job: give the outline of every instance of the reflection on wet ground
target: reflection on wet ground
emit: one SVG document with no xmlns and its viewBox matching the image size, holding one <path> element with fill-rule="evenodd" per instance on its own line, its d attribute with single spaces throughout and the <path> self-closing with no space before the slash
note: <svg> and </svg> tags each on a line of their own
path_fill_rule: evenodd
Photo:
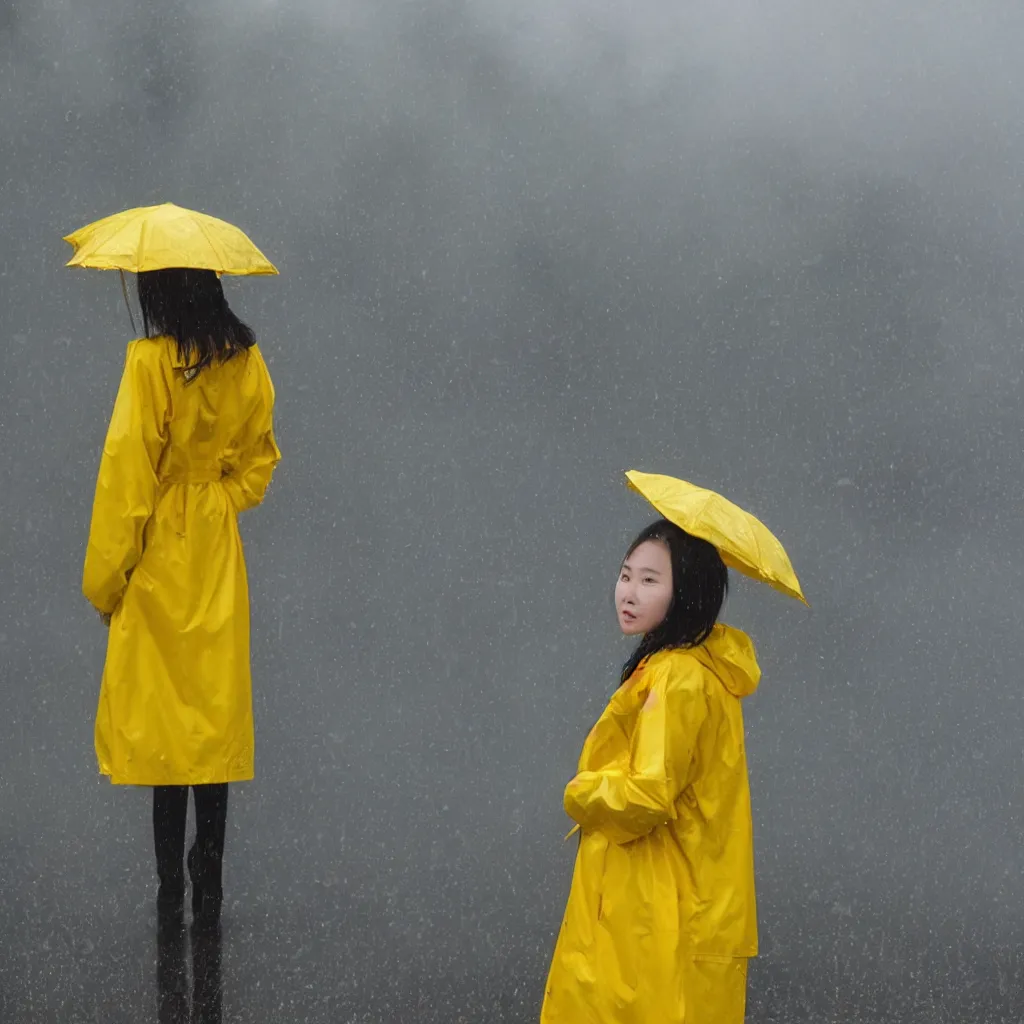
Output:
<svg viewBox="0 0 1024 1024">
<path fill-rule="evenodd" d="M 502 872 L 472 876 L 455 864 L 408 870 L 400 888 L 384 866 L 379 877 L 330 874 L 316 847 L 277 848 L 260 852 L 240 841 L 219 927 L 195 928 L 189 908 L 177 918 L 158 917 L 155 883 L 143 834 L 112 841 L 89 862 L 61 857 L 61 864 L 11 846 L 0 829 L 0 1023 L 7 1024 L 396 1024 L 535 1024 L 559 907 L 544 899 L 526 871 L 511 884 Z M 893 901 L 887 908 L 863 908 L 854 924 L 839 926 L 767 904 L 764 955 L 751 966 L 749 1019 L 766 1023 L 935 1024 L 940 1020 L 993 1024 L 1019 1020 L 1024 991 L 1024 953 L 1012 936 L 951 919 L 948 928 L 929 934 L 913 906 Z M 786 928 L 796 948 L 820 947 L 826 955 L 808 959 L 787 955 Z M 38 850 L 56 849 L 52 833 Z"/>
<path fill-rule="evenodd" d="M 157 944 L 156 991 L 159 1024 L 218 1024 L 222 1021 L 221 932 L 220 922 L 195 922 L 187 929 L 182 912 L 158 910 L 156 932 Z M 187 945 L 191 953 L 191 987 L 189 981 Z"/>
<path fill-rule="evenodd" d="M 101 885 L 55 889 L 48 876 L 12 889 L 4 885 L 0 913 L 0 1020 L 5 1024 L 218 1024 L 297 1022 L 317 1024 L 505 1022 L 535 1021 L 548 953 L 548 939 L 504 942 L 510 917 L 483 893 L 454 895 L 444 882 L 429 891 L 445 908 L 434 907 L 432 922 L 424 904 L 392 892 L 370 891 L 356 898 L 310 878 L 269 892 L 238 884 L 229 889 L 219 927 L 195 928 L 187 905 L 183 916 L 163 918 L 157 913 L 155 880 L 143 874 L 147 865 L 141 863 L 124 878 L 124 897 Z M 288 861 L 271 860 L 266 869 L 285 878 Z"/>
</svg>

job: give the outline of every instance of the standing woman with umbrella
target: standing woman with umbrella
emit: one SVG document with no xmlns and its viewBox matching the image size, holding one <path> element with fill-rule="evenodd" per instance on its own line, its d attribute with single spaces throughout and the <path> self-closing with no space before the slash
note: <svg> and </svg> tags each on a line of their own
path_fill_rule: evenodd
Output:
<svg viewBox="0 0 1024 1024">
<path fill-rule="evenodd" d="M 752 642 L 743 632 L 717 622 L 727 590 L 728 565 L 803 601 L 799 583 L 782 546 L 759 521 L 714 493 L 670 477 L 630 472 L 628 482 L 664 516 L 635 538 L 620 566 L 614 601 L 621 631 L 640 640 L 621 674 L 621 684 L 584 744 L 577 774 L 564 791 L 564 805 L 580 836 L 575 872 L 546 987 L 541 1024 L 742 1024 L 745 1014 L 747 960 L 757 952 L 752 826 L 741 700 L 755 691 L 761 677 Z"/>
<path fill-rule="evenodd" d="M 214 218 L 168 204 L 118 213 L 66 237 L 76 250 L 70 265 L 136 271 L 145 335 L 130 343 L 100 462 L 83 576 L 83 591 L 110 628 L 95 731 L 99 770 L 114 783 L 154 787 L 153 820 L 161 910 L 178 911 L 184 902 L 184 848 L 189 786 L 195 795 L 197 836 L 187 856 L 194 918 L 215 920 L 220 913 L 228 783 L 252 779 L 254 746 L 251 690 L 247 577 L 237 515 L 261 503 L 280 455 L 273 433 L 274 388 L 253 333 L 227 305 L 218 274 L 273 274 L 277 271 L 239 229 Z"/>
</svg>

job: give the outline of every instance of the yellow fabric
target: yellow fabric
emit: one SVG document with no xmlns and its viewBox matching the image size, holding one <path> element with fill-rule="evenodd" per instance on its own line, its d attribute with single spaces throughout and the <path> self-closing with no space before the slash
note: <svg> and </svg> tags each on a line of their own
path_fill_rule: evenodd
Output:
<svg viewBox="0 0 1024 1024">
<path fill-rule="evenodd" d="M 252 779 L 254 749 L 249 648 L 248 582 L 236 514 L 261 503 L 280 455 L 273 433 L 274 388 L 258 347 L 205 368 L 191 379 L 169 337 L 131 342 L 100 462 L 83 577 L 83 593 L 100 613 L 113 613 L 94 735 L 100 771 L 116 783 L 143 785 L 187 785 Z"/>
<path fill-rule="evenodd" d="M 76 251 L 67 266 L 140 272 L 171 268 L 207 269 L 230 275 L 274 275 L 278 273 L 275 267 L 240 229 L 223 220 L 169 203 L 159 205 L 129 209 L 94 222 L 64 237 Z"/>
<path fill-rule="evenodd" d="M 744 1014 L 746 959 L 757 954 L 752 824 L 740 698 L 755 691 L 760 676 L 753 645 L 743 632 L 720 624 L 698 650 L 663 650 L 645 661 L 613 697 L 584 744 L 577 774 L 565 790 L 565 810 L 582 827 L 574 876 L 549 975 L 541 1017 L 544 1024 L 741 1024 Z"/>
<path fill-rule="evenodd" d="M 768 584 L 779 591 L 806 603 L 800 584 L 785 550 L 776 537 L 756 518 L 715 492 L 669 476 L 628 471 L 626 475 L 629 487 L 645 498 L 661 515 L 692 535 L 708 541 L 716 547 L 726 565 L 750 577 Z"/>
</svg>

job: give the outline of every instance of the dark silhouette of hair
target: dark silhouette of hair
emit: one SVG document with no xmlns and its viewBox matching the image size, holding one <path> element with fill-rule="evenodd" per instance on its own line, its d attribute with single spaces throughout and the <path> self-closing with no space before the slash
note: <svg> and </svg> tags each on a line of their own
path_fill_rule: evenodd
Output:
<svg viewBox="0 0 1024 1024">
<path fill-rule="evenodd" d="M 728 571 L 716 548 L 708 542 L 691 535 L 666 519 L 661 519 L 644 529 L 630 546 L 623 560 L 627 560 L 640 545 L 648 541 L 659 541 L 668 548 L 671 563 L 673 595 L 666 616 L 656 628 L 645 634 L 622 670 L 621 681 L 625 682 L 634 672 L 642 660 L 665 648 L 690 648 L 699 646 L 709 637 L 721 611 L 728 589 Z"/>
<path fill-rule="evenodd" d="M 175 340 L 180 358 L 188 367 L 203 368 L 215 360 L 224 361 L 255 344 L 255 337 L 251 329 L 232 312 L 224 296 L 220 280 L 214 271 L 188 268 L 170 268 L 139 273 L 137 279 L 138 296 L 142 312 L 144 331 L 147 337 L 170 336 Z"/>
</svg>

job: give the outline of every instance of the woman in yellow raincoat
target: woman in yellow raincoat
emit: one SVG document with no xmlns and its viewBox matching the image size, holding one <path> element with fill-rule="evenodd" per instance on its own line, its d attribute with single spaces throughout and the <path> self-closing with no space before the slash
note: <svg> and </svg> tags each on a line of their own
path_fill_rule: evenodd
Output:
<svg viewBox="0 0 1024 1024">
<path fill-rule="evenodd" d="M 252 779 L 254 744 L 251 694 L 247 576 L 236 516 L 262 501 L 280 454 L 273 435 L 274 388 L 251 330 L 230 309 L 214 271 L 176 268 L 140 273 L 137 287 L 146 336 L 130 343 L 99 467 L 82 590 L 110 627 L 95 733 L 99 770 L 114 783 L 155 787 L 153 818 L 161 908 L 179 909 L 184 899 L 184 843 L 189 786 L 196 800 L 197 837 L 188 857 L 195 915 L 219 914 L 228 783 Z"/>
<path fill-rule="evenodd" d="M 752 830 L 741 699 L 755 691 L 760 675 L 752 643 L 744 633 L 717 622 L 728 586 L 727 569 L 715 547 L 664 519 L 650 526 L 629 546 L 614 593 L 621 631 L 643 638 L 622 672 L 621 685 L 585 742 L 576 776 L 565 790 L 564 807 L 580 828 L 579 849 L 568 903 L 552 962 L 541 1016 L 542 1024 L 742 1024 L 745 1012 L 747 959 L 757 953 Z"/>
</svg>

